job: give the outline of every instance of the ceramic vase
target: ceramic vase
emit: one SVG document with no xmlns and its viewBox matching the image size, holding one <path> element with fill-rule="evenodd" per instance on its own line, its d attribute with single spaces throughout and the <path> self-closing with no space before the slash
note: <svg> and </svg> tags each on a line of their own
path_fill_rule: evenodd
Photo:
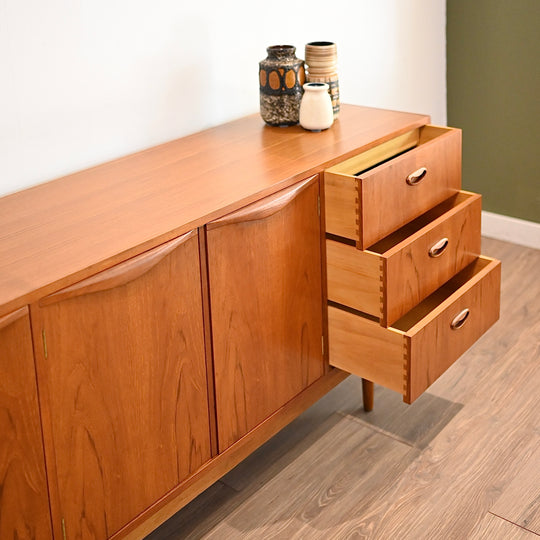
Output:
<svg viewBox="0 0 540 540">
<path fill-rule="evenodd" d="M 328 92 L 328 84 L 316 82 L 304 83 L 304 93 L 300 107 L 299 120 L 300 124 L 304 129 L 312 131 L 320 131 L 328 128 L 333 124 L 334 118 L 331 98 Z"/>
<path fill-rule="evenodd" d="M 329 87 L 329 93 L 331 97 L 333 109 L 334 119 L 338 118 L 340 107 L 339 84 L 337 65 L 337 47 L 335 43 L 327 41 L 317 41 L 308 43 L 305 47 L 305 60 L 307 72 L 307 82 L 320 82 L 327 83 Z"/>
<path fill-rule="evenodd" d="M 259 62 L 260 101 L 260 115 L 266 123 L 273 126 L 288 126 L 297 124 L 299 120 L 299 110 L 305 79 L 304 61 L 295 56 L 296 47 L 289 45 L 275 45 L 267 48 L 267 58 Z"/>
</svg>

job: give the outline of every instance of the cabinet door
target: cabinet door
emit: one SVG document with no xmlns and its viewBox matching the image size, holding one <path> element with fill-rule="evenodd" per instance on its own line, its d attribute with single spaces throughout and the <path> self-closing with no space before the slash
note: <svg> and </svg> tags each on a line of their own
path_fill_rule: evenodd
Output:
<svg viewBox="0 0 540 540">
<path fill-rule="evenodd" d="M 324 371 L 322 352 L 322 305 L 320 221 L 318 213 L 318 181 L 316 176 L 206 226 L 210 291 L 219 451 L 223 451 L 321 376 Z"/>
<path fill-rule="evenodd" d="M 0 318 L 0 539 L 51 539 L 51 528 L 40 420 L 28 308 L 26 307 Z"/>
<path fill-rule="evenodd" d="M 105 538 L 110 536 L 186 478 L 210 458 L 210 439 L 202 308 L 198 235 L 195 231 L 41 300 L 36 310 L 36 319 L 44 333 L 44 344 L 38 374 L 45 387 L 50 426 L 47 457 L 55 471 L 57 499 L 53 502 L 54 529 L 62 521 L 68 538 Z"/>
</svg>

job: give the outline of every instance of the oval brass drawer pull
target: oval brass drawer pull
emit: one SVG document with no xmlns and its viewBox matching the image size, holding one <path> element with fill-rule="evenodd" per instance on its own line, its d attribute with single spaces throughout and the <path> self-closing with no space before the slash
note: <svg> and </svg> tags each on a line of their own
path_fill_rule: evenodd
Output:
<svg viewBox="0 0 540 540">
<path fill-rule="evenodd" d="M 452 321 L 450 325 L 452 330 L 456 330 L 462 327 L 465 323 L 470 313 L 470 309 L 466 308 L 457 315 Z"/>
<path fill-rule="evenodd" d="M 430 257 L 434 258 L 438 257 L 443 254 L 443 253 L 447 247 L 449 242 L 448 238 L 444 237 L 446 238 L 443 238 L 437 242 L 430 248 L 428 253 Z"/>
<path fill-rule="evenodd" d="M 416 185 L 424 178 L 427 173 L 427 169 L 426 167 L 422 167 L 408 175 L 406 180 L 407 184 L 412 186 Z"/>
</svg>

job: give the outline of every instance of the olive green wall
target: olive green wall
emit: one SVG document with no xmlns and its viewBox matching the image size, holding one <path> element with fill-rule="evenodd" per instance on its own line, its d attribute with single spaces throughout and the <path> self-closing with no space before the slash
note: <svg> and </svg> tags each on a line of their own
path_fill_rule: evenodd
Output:
<svg viewBox="0 0 540 540">
<path fill-rule="evenodd" d="M 483 210 L 540 223 L 540 0 L 447 0 L 447 107 L 448 125 L 463 128 L 463 187 L 483 194 Z"/>
</svg>

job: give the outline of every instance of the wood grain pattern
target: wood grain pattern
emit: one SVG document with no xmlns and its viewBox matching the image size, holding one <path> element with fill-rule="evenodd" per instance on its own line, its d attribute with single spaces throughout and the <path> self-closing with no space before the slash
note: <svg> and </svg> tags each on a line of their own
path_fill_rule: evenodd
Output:
<svg viewBox="0 0 540 540">
<path fill-rule="evenodd" d="M 129 283 L 109 289 L 69 298 L 41 307 L 32 305 L 34 341 L 40 343 L 42 329 L 46 332 L 47 356 L 40 346 L 36 350 L 43 407 L 48 417 L 44 424 L 55 533 L 61 537 L 61 521 L 64 517 L 68 537 L 109 537 L 210 460 L 210 432 L 208 411 L 198 239 L 196 235 L 179 244 L 173 240 L 174 249 L 153 268 Z"/>
<path fill-rule="evenodd" d="M 376 431 L 401 442 L 406 445 L 422 450 L 428 449 L 430 445 L 449 425 L 463 408 L 463 404 L 458 403 L 433 395 L 429 391 L 424 393 L 412 404 L 403 403 L 402 395 L 375 384 L 374 398 L 376 398 L 376 407 L 367 415 L 353 400 L 354 392 L 361 389 L 361 380 L 351 375 L 346 383 L 340 385 L 344 394 L 336 409 L 360 423 L 369 426 Z"/>
<path fill-rule="evenodd" d="M 408 470 L 390 492 L 383 494 L 390 504 L 383 510 L 374 511 L 370 520 L 380 538 L 390 537 L 398 531 L 413 538 L 423 535 L 444 538 L 466 538 L 523 468 L 523 457 L 529 457 L 537 447 L 540 372 L 538 368 L 540 324 L 540 284 L 535 276 L 540 259 L 540 251 L 528 249 L 495 240 L 483 239 L 483 251 L 502 259 L 503 282 L 501 300 L 501 320 L 430 388 L 430 393 L 464 404 L 461 412 Z"/>
<path fill-rule="evenodd" d="M 0 533 L 1 539 L 47 540 L 51 538 L 51 527 L 40 419 L 28 308 L 26 307 L 0 319 Z"/>
<path fill-rule="evenodd" d="M 185 512 L 179 512 L 161 525 L 158 529 L 162 538 L 166 538 L 170 540 L 181 538 L 185 538 L 190 532 L 194 528 L 208 517 L 204 502 L 208 505 L 215 504 L 225 503 L 233 490 L 232 488 L 220 481 L 216 481 L 196 499 L 197 503 L 204 501 L 203 504 L 199 504 L 187 505 Z M 138 540 L 144 538 L 150 540 L 152 537 L 152 531 L 150 535 L 145 537 L 141 535 L 134 536 Z"/>
<path fill-rule="evenodd" d="M 484 267 L 479 269 L 470 280 L 436 308 L 418 324 L 407 332 L 407 338 L 409 353 L 408 381 L 407 392 L 403 399 L 409 404 L 423 392 L 482 335 L 498 320 L 500 308 L 500 285 L 501 273 L 499 261 L 492 261 Z M 470 316 L 463 326 L 457 330 L 453 330 L 450 325 L 455 316 L 466 308 L 470 309 Z"/>
<path fill-rule="evenodd" d="M 237 222 L 233 215 L 229 225 L 208 228 L 207 237 L 217 413 L 219 450 L 223 451 L 325 373 L 322 352 L 322 309 L 320 227 L 318 212 L 318 182 L 316 177 L 295 194 L 295 198 L 278 212 L 257 221 Z M 242 211 L 242 215 L 259 212 L 258 203 Z M 267 202 L 263 200 L 260 204 L 264 209 Z"/>
<path fill-rule="evenodd" d="M 270 217 L 283 209 L 295 199 L 302 191 L 308 187 L 317 176 L 317 174 L 296 184 L 290 188 L 286 189 L 271 196 L 266 197 L 261 201 L 246 207 L 224 217 L 213 221 L 206 225 L 207 229 L 211 230 L 221 226 L 260 220 Z"/>
<path fill-rule="evenodd" d="M 125 285 L 141 276 L 150 270 L 179 246 L 190 238 L 197 235 L 197 231 L 195 230 L 183 235 L 178 238 L 113 267 L 44 298 L 39 301 L 40 307 L 63 301 L 80 296 L 108 290 Z"/>
<path fill-rule="evenodd" d="M 324 174 L 325 208 L 326 232 L 339 236 L 351 239 L 356 239 L 358 235 L 358 217 L 360 209 L 359 205 L 357 180 L 345 174 L 337 172 L 329 172 L 327 169 Z"/>
<path fill-rule="evenodd" d="M 474 402 L 476 407 L 484 398 L 490 403 L 497 415 L 503 415 L 505 407 L 509 407 L 512 401 L 518 401 L 507 413 L 526 414 L 525 408 L 529 406 L 535 408 L 540 398 L 540 394 L 536 393 L 532 395 L 526 393 L 527 388 L 534 384 L 540 385 L 540 372 L 537 368 L 540 355 L 540 304 L 537 300 L 540 296 L 540 281 L 536 278 L 540 260 L 540 251 L 526 248 L 488 238 L 482 238 L 482 251 L 502 259 L 502 278 L 500 311 L 501 319 L 459 362 L 459 370 L 455 364 L 445 375 L 445 384 L 434 383 L 430 391 L 448 399 L 451 392 L 455 400 L 464 403 Z M 497 380 L 497 384 L 481 385 L 481 391 L 475 378 L 481 373 L 490 374 L 489 379 Z M 520 387 L 525 393 L 520 396 Z M 533 416 L 538 422 L 538 415 Z"/>
<path fill-rule="evenodd" d="M 196 473 L 142 514 L 111 539 L 113 540 L 137 540 L 149 533 L 168 518 L 251 454 L 265 442 L 297 417 L 301 413 L 341 382 L 348 377 L 347 373 L 334 368 L 297 395 L 272 415 L 256 427 L 249 435 L 242 438 L 206 464 Z"/>
<path fill-rule="evenodd" d="M 259 463 L 250 476 L 250 468 L 243 469 L 242 463 L 239 473 L 244 473 L 247 486 L 238 493 L 232 493 L 220 506 L 207 504 L 207 517 L 187 531 L 180 525 L 170 538 L 196 539 L 201 538 L 216 540 L 224 538 L 241 539 L 274 538 L 278 539 L 347 538 L 340 534 L 340 525 L 349 522 L 340 510 L 341 505 L 356 501 L 354 515 L 366 513 L 376 495 L 394 482 L 418 454 L 418 450 L 402 444 L 338 413 L 329 415 L 325 410 L 325 415 L 308 417 L 309 433 L 300 421 L 295 427 L 306 435 L 299 439 L 292 432 L 283 441 L 289 452 L 277 452 L 272 445 L 269 451 L 259 453 Z M 158 530 L 148 540 L 163 540 L 167 537 Z"/>
<path fill-rule="evenodd" d="M 480 258 L 399 320 L 390 328 L 381 327 L 377 322 L 332 306 L 328 307 L 329 319 L 330 363 L 334 366 L 402 393 L 408 404 L 416 399 L 491 326 L 495 323 L 499 316 L 500 278 L 500 262 L 486 258 Z M 461 329 L 453 330 L 450 323 L 465 308 L 470 309 L 470 316 Z"/>
<path fill-rule="evenodd" d="M 469 538 L 470 531 L 484 515 L 496 496 L 499 488 L 511 479 L 517 468 L 516 456 L 528 450 L 530 441 L 524 430 L 526 423 L 519 423 L 514 430 L 501 433 L 492 427 L 496 420 L 484 407 L 474 415 L 471 410 L 466 414 L 461 411 L 452 422 L 449 430 L 444 430 L 430 445 L 385 492 L 381 490 L 364 517 L 356 513 L 351 500 L 341 512 L 354 512 L 356 518 L 343 523 L 341 534 L 346 537 L 356 531 L 375 530 L 374 538 Z M 488 460 L 489 466 L 482 465 Z"/>
<path fill-rule="evenodd" d="M 29 311 L 27 305 L 25 307 L 19 309 L 0 318 L 0 330 L 4 329 L 12 324 L 16 321 L 29 315 Z"/>
<path fill-rule="evenodd" d="M 426 142 L 421 139 L 417 147 L 359 176 L 361 196 L 360 236 L 357 246 L 361 249 L 365 249 L 457 192 L 461 187 L 461 131 L 457 129 L 439 128 L 439 136 Z M 426 167 L 428 171 L 421 182 L 410 187 L 406 182 L 407 175 L 421 167 Z"/>
<path fill-rule="evenodd" d="M 394 138 L 381 144 L 343 161 L 327 169 L 325 172 L 334 173 L 340 173 L 344 175 L 353 176 L 397 155 L 416 146 L 420 140 L 420 129 L 417 128 Z"/>
<path fill-rule="evenodd" d="M 415 129 L 363 152 L 325 170 L 324 177 L 326 228 L 326 232 L 343 237 L 356 240 L 358 236 L 358 221 L 360 209 L 358 203 L 358 190 L 357 181 L 354 175 L 416 145 L 419 139 L 419 129 Z"/>
<path fill-rule="evenodd" d="M 481 195 L 461 192 L 363 252 L 348 244 L 329 239 L 327 245 L 329 300 L 339 303 L 379 318 L 384 326 L 389 326 L 396 321 L 480 255 Z M 448 244 L 441 256 L 434 258 L 429 256 L 430 248 L 442 238 L 447 238 Z"/>
<path fill-rule="evenodd" d="M 380 255 L 359 250 L 352 246 L 334 240 L 326 239 L 328 299 L 377 317 L 381 317 L 380 294 L 381 282 L 382 278 L 380 270 Z"/>
<path fill-rule="evenodd" d="M 376 385 L 374 411 L 365 414 L 359 401 L 362 380 L 351 375 L 240 466 L 222 480 L 233 489 L 222 490 L 219 498 L 204 494 L 175 517 L 176 527 L 151 535 L 150 540 L 189 540 L 254 539 L 280 537 L 296 539 L 322 540 L 350 538 L 389 539 L 462 539 L 474 537 L 479 527 L 487 528 L 488 513 L 529 465 L 538 448 L 540 397 L 540 371 L 537 364 L 540 357 L 540 282 L 537 277 L 540 264 L 540 252 L 484 237 L 482 251 L 502 260 L 501 319 L 411 406 L 401 402 L 399 394 Z M 491 540 L 506 538 L 515 530 L 530 539 L 539 537 L 505 521 L 507 525 L 486 536 Z"/>
<path fill-rule="evenodd" d="M 401 393 L 403 389 L 403 342 L 404 338 L 402 333 L 381 327 L 378 323 L 329 305 L 328 309 L 329 325 L 329 358 L 330 364 L 343 370 L 369 380 Z"/>
<path fill-rule="evenodd" d="M 383 298 L 384 303 L 383 314 L 383 325 L 392 324 L 478 257 L 481 250 L 481 196 L 472 194 L 463 200 L 456 199 L 455 206 L 393 248 L 381 255 L 384 261 Z M 429 255 L 430 248 L 442 238 L 448 238 L 448 244 L 441 256 L 434 258 Z"/>
<path fill-rule="evenodd" d="M 524 465 L 512 482 L 507 486 L 500 497 L 489 511 L 494 514 L 540 536 L 540 435 L 536 441 L 536 448 L 530 456 L 521 455 Z"/>
<path fill-rule="evenodd" d="M 258 113 L 241 119 L 1 198 L 0 205 L 0 316 L 130 258 L 291 185 L 336 163 L 427 123 L 430 118 L 421 115 L 343 105 L 339 121 L 327 130 L 312 137 L 299 126 L 284 129 L 265 126 Z"/>
</svg>

